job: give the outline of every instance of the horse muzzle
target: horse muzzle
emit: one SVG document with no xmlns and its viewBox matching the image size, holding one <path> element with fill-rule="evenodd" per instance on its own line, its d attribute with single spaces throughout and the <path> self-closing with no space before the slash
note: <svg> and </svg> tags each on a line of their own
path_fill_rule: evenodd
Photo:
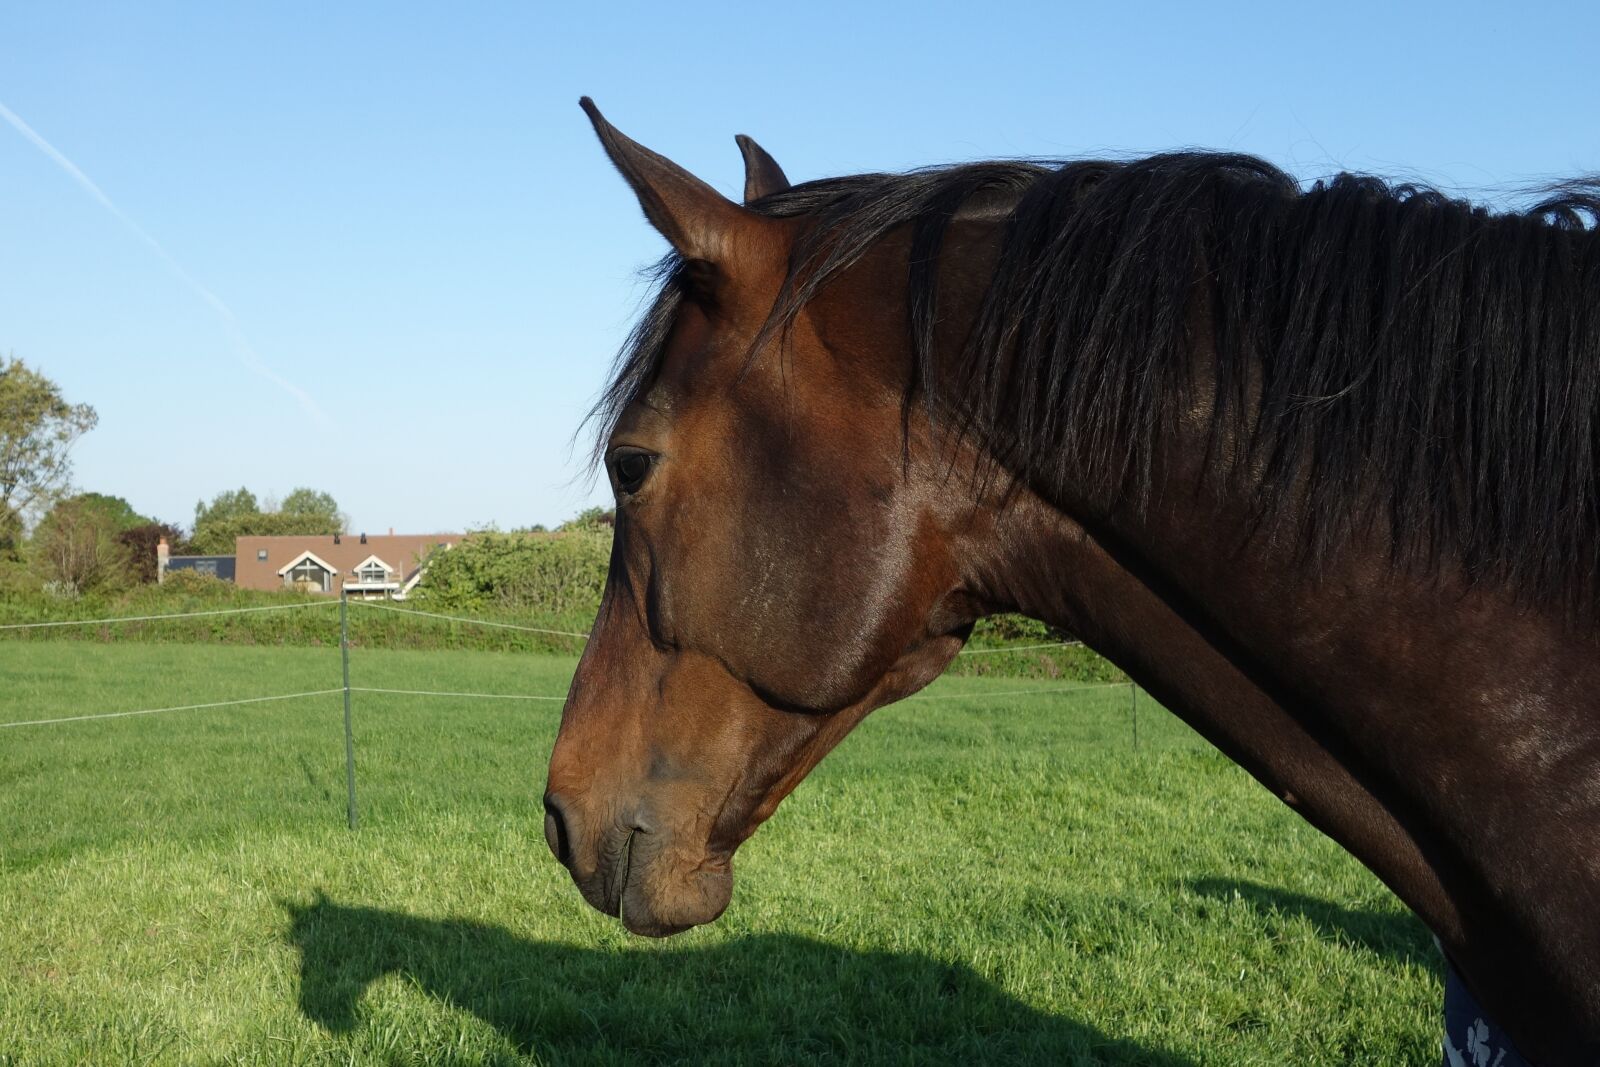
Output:
<svg viewBox="0 0 1600 1067">
<path fill-rule="evenodd" d="M 662 938 L 716 920 L 731 900 L 732 882 L 731 857 L 708 856 L 705 847 L 685 848 L 670 831 L 659 830 L 646 818 L 631 819 L 601 831 L 589 831 L 568 800 L 553 791 L 545 796 L 545 836 L 552 853 L 569 871 L 585 900 L 600 912 L 619 919 L 631 933 Z"/>
</svg>

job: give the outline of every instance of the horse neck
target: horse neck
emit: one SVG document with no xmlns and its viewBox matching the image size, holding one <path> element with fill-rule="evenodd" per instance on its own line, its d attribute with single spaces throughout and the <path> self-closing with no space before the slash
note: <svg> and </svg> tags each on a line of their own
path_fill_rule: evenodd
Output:
<svg viewBox="0 0 1600 1067">
<path fill-rule="evenodd" d="M 1311 568 L 1291 545 L 1249 532 L 1248 510 L 1229 494 L 1196 490 L 1195 472 L 1168 464 L 1143 508 L 1108 509 L 1093 502 L 1023 490 L 1011 508 L 999 539 L 1010 546 L 987 572 L 998 601 L 1078 633 L 1307 819 L 1361 859 L 1429 924 L 1483 1001 L 1502 1018 L 1580 1020 L 1600 1036 L 1600 999 L 1594 979 L 1600 948 L 1591 910 L 1600 899 L 1600 850 L 1591 829 L 1600 823 L 1600 654 L 1593 632 L 1519 605 L 1505 592 L 1395 569 L 1381 546 L 1353 544 Z M 1194 456 L 1194 442 L 1178 442 L 1175 451 Z"/>
<path fill-rule="evenodd" d="M 1123 506 L 1075 493 L 1072 485 L 1024 485 L 975 525 L 966 545 L 971 590 L 993 610 L 1016 610 L 1070 630 L 1106 656 L 1288 804 L 1364 862 L 1432 928 L 1481 1001 L 1500 1019 L 1523 1019 L 1524 1051 L 1563 1060 L 1572 1049 L 1600 1048 L 1600 843 L 1591 829 L 1600 823 L 1600 650 L 1595 628 L 1531 608 L 1510 591 L 1393 567 L 1387 543 L 1354 540 L 1310 565 L 1291 538 L 1255 529 L 1245 494 L 1216 488 L 1206 413 L 1198 410 L 1158 450 L 1142 506 Z M 934 358 L 939 381 L 960 381 L 979 295 L 993 270 L 994 236 L 981 228 L 953 229 L 941 276 L 941 331 Z M 1194 351 L 1195 396 L 1203 396 L 1211 353 Z M 1187 335 L 1210 337 L 1210 323 L 1197 319 Z"/>
</svg>

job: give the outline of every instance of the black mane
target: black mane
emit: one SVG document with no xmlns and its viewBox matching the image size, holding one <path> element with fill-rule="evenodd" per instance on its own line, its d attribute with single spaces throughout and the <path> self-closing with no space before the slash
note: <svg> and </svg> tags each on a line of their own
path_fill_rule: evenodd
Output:
<svg viewBox="0 0 1600 1067">
<path fill-rule="evenodd" d="M 1130 162 L 976 163 L 895 175 L 868 175 L 806 183 L 752 205 L 765 214 L 813 218 L 767 329 L 781 331 L 824 284 L 893 228 L 912 227 L 909 307 L 915 363 L 905 396 L 960 421 L 1006 471 L 1045 493 L 1074 484 L 1115 503 L 1148 499 L 1154 443 L 1197 407 L 1209 408 L 1215 462 L 1255 492 L 1261 520 L 1283 524 L 1313 556 L 1382 521 L 1397 559 L 1433 567 L 1447 560 L 1471 577 L 1503 581 L 1530 595 L 1593 605 L 1600 578 L 1600 271 L 1600 181 L 1566 183 L 1527 211 L 1496 213 L 1418 186 L 1347 174 L 1306 188 L 1262 160 L 1234 154 L 1173 153 Z M 997 265 L 964 358 L 941 369 L 934 360 L 937 258 L 951 220 L 975 195 L 1011 208 Z M 652 378 L 682 294 L 677 261 L 668 257 L 658 298 L 634 332 L 595 414 L 603 431 Z M 1195 381 L 1195 346 L 1216 352 Z"/>
</svg>

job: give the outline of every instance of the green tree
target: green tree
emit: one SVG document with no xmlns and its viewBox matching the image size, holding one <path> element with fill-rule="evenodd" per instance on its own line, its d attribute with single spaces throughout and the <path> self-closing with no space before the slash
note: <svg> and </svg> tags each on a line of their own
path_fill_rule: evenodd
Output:
<svg viewBox="0 0 1600 1067">
<path fill-rule="evenodd" d="M 128 575 L 128 552 L 118 539 L 118 531 L 113 520 L 99 507 L 69 499 L 52 508 L 34 531 L 30 554 L 33 566 L 42 578 L 64 594 L 74 596 L 120 584 Z"/>
<path fill-rule="evenodd" d="M 157 553 L 159 542 L 163 539 L 167 541 L 171 552 L 175 554 L 186 554 L 186 544 L 181 531 L 173 525 L 153 521 L 121 530 L 116 536 L 126 553 L 127 574 L 133 583 L 148 584 L 158 581 Z"/>
<path fill-rule="evenodd" d="M 23 522 L 43 514 L 69 483 L 71 474 L 70 452 L 77 439 L 97 425 L 97 414 L 89 404 L 68 404 L 56 383 L 14 357 L 0 361 L 0 513 L 15 513 Z"/>
<path fill-rule="evenodd" d="M 344 532 L 349 523 L 331 494 L 305 487 L 299 487 L 290 492 L 283 500 L 277 510 L 281 513 L 312 516 L 322 516 L 339 525 L 339 532 Z"/>
<path fill-rule="evenodd" d="M 326 516 L 271 512 L 239 515 L 233 518 L 209 521 L 196 527 L 188 545 L 193 553 L 207 555 L 225 555 L 234 553 L 236 539 L 243 536 L 326 535 L 342 533 L 343 529 L 339 522 Z"/>
<path fill-rule="evenodd" d="M 247 487 L 217 494 L 208 505 L 203 501 L 197 504 L 195 524 L 190 544 L 193 551 L 203 554 L 227 554 L 233 552 L 236 537 L 257 536 L 345 533 L 348 523 L 331 494 L 305 487 L 296 488 L 279 503 L 269 502 L 265 508 Z"/>
<path fill-rule="evenodd" d="M 219 492 L 208 505 L 205 501 L 197 502 L 194 523 L 197 533 L 201 526 L 209 522 L 234 519 L 246 515 L 260 514 L 260 508 L 254 494 L 244 486 L 236 490 Z"/>
<path fill-rule="evenodd" d="M 615 524 L 615 514 L 611 509 L 596 506 L 585 509 L 572 519 L 560 524 L 557 528 L 558 532 L 591 531 L 609 533 Z"/>
<path fill-rule="evenodd" d="M 153 520 L 135 511 L 129 502 L 123 498 L 95 492 L 75 494 L 60 503 L 72 503 L 89 509 L 106 520 L 114 530 L 118 532 L 151 523 Z"/>
<path fill-rule="evenodd" d="M 24 532 L 22 518 L 15 509 L 7 505 L 0 504 L 0 561 L 12 561 L 19 558 Z"/>
</svg>

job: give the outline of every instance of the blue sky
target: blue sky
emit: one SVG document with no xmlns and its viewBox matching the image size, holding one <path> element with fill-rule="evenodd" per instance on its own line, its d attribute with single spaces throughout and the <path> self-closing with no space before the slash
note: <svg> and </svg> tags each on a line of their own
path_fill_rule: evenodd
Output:
<svg viewBox="0 0 1600 1067">
<path fill-rule="evenodd" d="M 1255 152 L 1307 179 L 1348 168 L 1417 178 L 1496 198 L 1532 181 L 1600 169 L 1598 9 L 1592 5 L 1229 5 L 1225 4 L 607 5 L 327 5 L 57 4 L 0 8 L 0 104 L 38 138 L 0 121 L 0 347 L 41 368 L 102 417 L 74 454 L 80 487 L 127 497 L 140 511 L 187 523 L 197 499 L 243 483 L 264 496 L 305 484 L 334 493 L 358 529 L 415 531 L 552 523 L 601 498 L 572 439 L 645 292 L 635 272 L 664 250 L 599 150 L 575 100 L 590 93 L 620 128 L 734 195 L 742 180 L 734 133 L 756 136 L 795 180 L 972 158 L 1120 154 L 1191 145 Z"/>
</svg>

